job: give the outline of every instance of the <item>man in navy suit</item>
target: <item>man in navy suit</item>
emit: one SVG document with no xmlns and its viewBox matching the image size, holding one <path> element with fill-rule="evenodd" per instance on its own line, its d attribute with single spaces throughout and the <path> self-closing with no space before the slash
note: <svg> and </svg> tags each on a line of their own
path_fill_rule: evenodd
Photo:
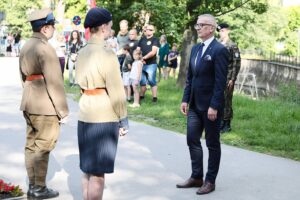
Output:
<svg viewBox="0 0 300 200">
<path fill-rule="evenodd" d="M 191 53 L 186 83 L 181 106 L 181 112 L 187 116 L 187 142 L 190 153 L 192 169 L 191 177 L 184 182 L 176 185 L 179 188 L 200 187 L 196 193 L 200 195 L 209 193 L 215 190 L 215 182 L 219 169 L 221 153 L 220 136 L 220 125 L 224 102 L 224 92 L 226 84 L 227 69 L 229 61 L 229 52 L 225 47 L 214 38 L 214 35 L 217 24 L 215 18 L 209 14 L 203 14 L 198 17 L 197 24 L 193 27 L 197 30 L 198 36 L 203 42 L 193 46 Z M 205 130 L 206 145 L 209 153 L 208 160 L 208 168 L 204 181 L 203 164 L 203 152 L 200 140 L 203 130 Z"/>
</svg>

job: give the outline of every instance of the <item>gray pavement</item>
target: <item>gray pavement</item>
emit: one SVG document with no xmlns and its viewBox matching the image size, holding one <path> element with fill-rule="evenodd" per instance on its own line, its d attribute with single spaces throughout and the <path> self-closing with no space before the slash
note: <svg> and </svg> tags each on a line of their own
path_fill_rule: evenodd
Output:
<svg viewBox="0 0 300 200">
<path fill-rule="evenodd" d="M 218 200 L 277 200 L 300 199 L 300 162 L 253 152 L 225 145 L 222 145 L 222 159 L 215 192 L 204 196 L 195 195 L 197 189 L 175 189 L 175 184 L 184 180 L 190 175 L 190 159 L 184 135 L 139 123 L 130 121 L 130 132 L 127 136 L 120 139 L 115 168 L 115 173 L 106 176 L 106 185 L 104 193 L 104 199 L 109 200 L 191 200 L 195 199 Z M 25 122 L 19 109 L 22 88 L 19 79 L 17 58 L 0 58 L 0 66 L 1 70 L 0 81 L 0 179 L 19 185 L 26 191 L 28 182 L 27 182 L 23 151 L 25 142 Z M 69 123 L 62 126 L 60 138 L 56 148 L 51 154 L 49 170 L 47 178 L 48 186 L 60 190 L 59 200 L 78 200 L 82 199 L 80 182 L 81 174 L 79 163 L 76 126 L 78 105 L 69 98 L 68 102 L 71 111 Z M 206 157 L 208 152 L 204 146 Z"/>
</svg>

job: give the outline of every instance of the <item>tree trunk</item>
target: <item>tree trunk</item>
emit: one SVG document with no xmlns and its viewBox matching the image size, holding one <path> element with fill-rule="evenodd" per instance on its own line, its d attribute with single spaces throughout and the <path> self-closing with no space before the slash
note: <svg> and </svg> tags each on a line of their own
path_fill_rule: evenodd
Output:
<svg viewBox="0 0 300 200">
<path fill-rule="evenodd" d="M 190 55 L 192 47 L 195 43 L 195 37 L 193 33 L 190 29 L 186 29 L 183 36 L 182 49 L 181 54 L 180 52 L 181 59 L 180 64 L 179 73 L 177 81 L 177 86 L 181 87 L 182 89 L 185 85 L 186 77 L 189 64 Z"/>
</svg>

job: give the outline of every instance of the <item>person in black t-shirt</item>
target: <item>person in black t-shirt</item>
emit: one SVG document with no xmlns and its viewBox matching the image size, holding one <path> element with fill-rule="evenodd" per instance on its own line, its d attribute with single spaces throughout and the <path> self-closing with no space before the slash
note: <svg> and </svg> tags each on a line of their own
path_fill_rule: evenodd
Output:
<svg viewBox="0 0 300 200">
<path fill-rule="evenodd" d="M 130 52 L 131 56 L 133 56 L 133 52 L 137 47 L 139 41 L 138 38 L 138 34 L 136 29 L 131 29 L 129 32 L 129 42 Z"/>
<path fill-rule="evenodd" d="M 147 82 L 151 87 L 153 100 L 152 98 L 152 102 L 157 102 L 157 92 L 156 75 L 157 67 L 156 56 L 159 46 L 159 40 L 153 36 L 154 32 L 154 26 L 152 25 L 148 25 L 146 29 L 145 36 L 140 39 L 137 49 L 141 50 L 142 51 L 143 61 L 143 66 L 142 75 L 140 83 L 141 87 L 140 99 L 142 100 L 144 97 L 146 90 L 146 86 Z"/>
</svg>

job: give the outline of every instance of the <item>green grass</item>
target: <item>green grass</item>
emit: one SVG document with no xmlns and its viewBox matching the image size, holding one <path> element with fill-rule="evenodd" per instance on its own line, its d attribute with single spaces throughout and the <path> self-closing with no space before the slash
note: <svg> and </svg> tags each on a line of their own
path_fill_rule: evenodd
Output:
<svg viewBox="0 0 300 200">
<path fill-rule="evenodd" d="M 244 96 L 235 95 L 233 100 L 234 118 L 232 124 L 232 130 L 230 133 L 222 134 L 221 139 L 223 143 L 268 154 L 289 158 L 296 160 L 300 160 L 300 107 L 298 103 L 294 101 L 287 101 L 282 98 L 265 99 L 257 101 Z M 147 90 L 145 98 L 141 103 L 141 108 L 132 108 L 128 107 L 129 119 L 181 133 L 186 135 L 186 117 L 181 114 L 180 107 L 183 89 L 177 88 L 175 79 L 163 80 L 158 84 L 158 103 L 152 103 L 151 90 Z M 79 94 L 79 88 L 69 88 L 66 83 L 66 91 Z M 78 95 L 74 97 L 79 98 Z"/>
<path fill-rule="evenodd" d="M 234 107 L 234 114 L 235 114 L 232 126 L 233 131 L 228 134 L 222 135 L 222 140 L 224 143 L 253 150 L 269 154 L 290 158 L 296 160 L 300 160 L 300 109 L 299 105 L 282 101 L 277 99 L 266 99 L 258 101 L 252 100 L 246 97 L 235 95 L 233 103 Z"/>
</svg>

